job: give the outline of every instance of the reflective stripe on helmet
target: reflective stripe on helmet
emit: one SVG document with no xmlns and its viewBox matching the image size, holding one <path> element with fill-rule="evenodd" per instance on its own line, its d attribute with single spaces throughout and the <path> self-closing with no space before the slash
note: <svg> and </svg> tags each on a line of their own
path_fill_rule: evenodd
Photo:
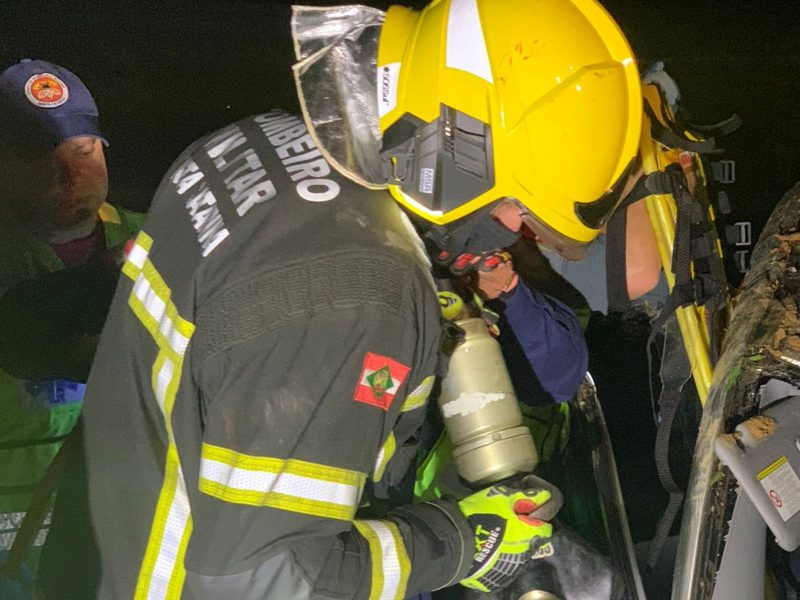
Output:
<svg viewBox="0 0 800 600">
<path fill-rule="evenodd" d="M 458 69 L 471 73 L 483 79 L 489 83 L 493 83 L 492 73 L 476 0 L 451 0 L 448 15 L 446 46 L 446 67 Z"/>
</svg>

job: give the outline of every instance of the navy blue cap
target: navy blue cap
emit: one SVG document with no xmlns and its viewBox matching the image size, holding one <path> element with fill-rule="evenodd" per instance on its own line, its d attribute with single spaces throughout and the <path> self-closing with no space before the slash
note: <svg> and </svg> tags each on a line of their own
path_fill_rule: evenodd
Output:
<svg viewBox="0 0 800 600">
<path fill-rule="evenodd" d="M 89 91 L 80 79 L 67 69 L 45 61 L 35 60 L 23 60 L 0 73 L 0 127 L 26 145 L 46 150 L 54 148 L 66 140 L 80 136 L 90 136 L 98 138 L 108 145 L 98 129 L 98 109 Z"/>
</svg>

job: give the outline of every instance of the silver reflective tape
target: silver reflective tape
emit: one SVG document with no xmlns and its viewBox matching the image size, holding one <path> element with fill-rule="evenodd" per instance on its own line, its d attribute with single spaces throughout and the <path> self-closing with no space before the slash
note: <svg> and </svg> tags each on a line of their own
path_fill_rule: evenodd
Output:
<svg viewBox="0 0 800 600">
<path fill-rule="evenodd" d="M 142 269 L 147 259 L 148 255 L 148 251 L 144 248 L 138 244 L 134 244 L 133 248 L 132 248 L 127 257 L 127 260 L 139 269 Z"/>
<path fill-rule="evenodd" d="M 235 491 L 252 492 L 263 494 L 273 493 L 348 507 L 356 507 L 359 500 L 361 490 L 357 486 L 303 476 L 285 472 L 276 473 L 237 468 L 218 461 L 205 458 L 201 460 L 201 477 Z"/>
<path fill-rule="evenodd" d="M 164 531 L 150 583 L 147 595 L 147 600 L 165 600 L 168 594 L 170 581 L 176 569 L 177 558 L 181 550 L 181 544 L 190 516 L 190 507 L 182 470 L 178 467 L 177 478 L 177 488 L 168 512 Z"/>
<path fill-rule="evenodd" d="M 369 527 L 376 535 L 381 547 L 381 553 L 383 577 L 383 588 L 379 597 L 382 600 L 394 600 L 398 592 L 399 587 L 404 579 L 398 550 L 395 539 L 388 527 L 383 522 L 376 520 L 365 520 L 360 522 Z"/>
<path fill-rule="evenodd" d="M 172 360 L 166 355 L 164 361 L 156 377 L 155 396 L 160 408 L 165 415 L 165 402 L 167 390 L 169 385 L 172 381 L 175 370 L 175 366 Z"/>
<path fill-rule="evenodd" d="M 492 84 L 493 78 L 485 39 L 483 33 L 476 0 L 450 0 L 447 28 L 446 51 L 446 67 L 461 70 L 477 76 Z"/>
</svg>

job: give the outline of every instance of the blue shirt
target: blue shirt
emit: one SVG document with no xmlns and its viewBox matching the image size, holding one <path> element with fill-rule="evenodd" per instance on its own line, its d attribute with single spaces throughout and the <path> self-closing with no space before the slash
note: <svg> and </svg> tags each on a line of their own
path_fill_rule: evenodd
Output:
<svg viewBox="0 0 800 600">
<path fill-rule="evenodd" d="M 588 349 L 576 315 L 569 307 L 559 301 L 529 288 L 520 280 L 519 284 L 502 302 L 505 306 L 501 313 L 499 341 L 516 391 L 521 401 L 532 406 L 571 400 L 578 388 L 588 368 Z"/>
</svg>

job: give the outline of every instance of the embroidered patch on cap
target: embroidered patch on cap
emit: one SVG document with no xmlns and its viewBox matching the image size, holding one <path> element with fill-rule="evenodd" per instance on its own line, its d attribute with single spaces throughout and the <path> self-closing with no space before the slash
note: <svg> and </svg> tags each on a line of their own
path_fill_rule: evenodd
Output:
<svg viewBox="0 0 800 600">
<path fill-rule="evenodd" d="M 48 73 L 35 74 L 27 80 L 25 87 L 25 92 L 26 96 L 31 103 L 42 108 L 55 108 L 65 103 L 69 96 L 69 91 L 65 83 L 57 77 Z"/>
<path fill-rule="evenodd" d="M 387 411 L 398 390 L 405 380 L 411 369 L 391 358 L 369 352 L 365 356 L 362 369 L 354 396 L 354 400 L 380 407 Z"/>
</svg>

